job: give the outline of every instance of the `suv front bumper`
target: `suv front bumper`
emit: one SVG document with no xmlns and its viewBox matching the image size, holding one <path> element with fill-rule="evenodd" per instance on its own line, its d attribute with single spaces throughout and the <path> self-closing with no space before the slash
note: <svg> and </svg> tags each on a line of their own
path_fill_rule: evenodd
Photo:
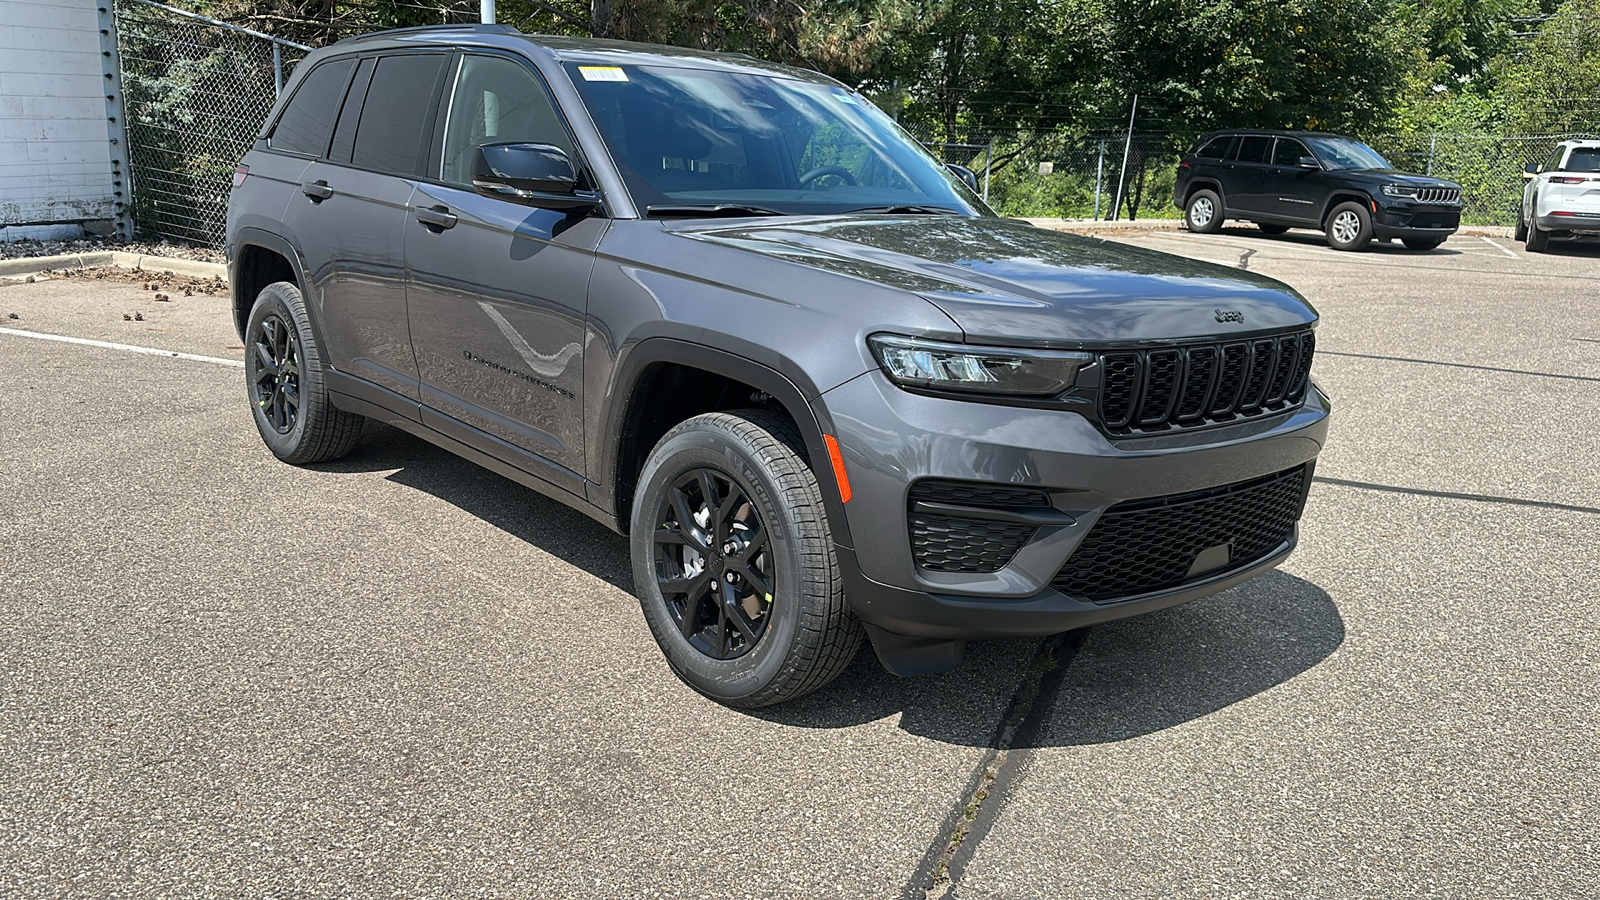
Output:
<svg viewBox="0 0 1600 900">
<path fill-rule="evenodd" d="M 1197 494 L 1303 468 L 1306 486 L 1327 434 L 1328 400 L 1313 385 L 1300 408 L 1242 423 L 1111 441 L 1084 416 L 1070 411 L 1025 408 L 920 395 L 901 390 L 873 371 L 822 395 L 841 447 L 854 497 L 843 507 L 855 547 L 838 547 L 847 598 L 879 642 L 886 636 L 951 642 L 975 638 L 1045 635 L 1186 602 L 1233 586 L 1281 563 L 1297 539 L 1292 526 L 1281 542 L 1258 555 L 1140 593 L 1112 598 L 1072 596 L 1051 585 L 1108 508 L 1125 501 Z M 1065 523 L 1040 526 L 1003 567 L 991 572 L 940 571 L 919 565 L 912 549 L 911 487 L 924 478 L 1012 487 L 1036 487 L 1048 496 L 1052 513 Z"/>
<path fill-rule="evenodd" d="M 1402 201 L 1379 206 L 1373 217 L 1374 235 L 1379 238 L 1447 238 L 1459 229 L 1461 206 L 1410 203 Z"/>
</svg>

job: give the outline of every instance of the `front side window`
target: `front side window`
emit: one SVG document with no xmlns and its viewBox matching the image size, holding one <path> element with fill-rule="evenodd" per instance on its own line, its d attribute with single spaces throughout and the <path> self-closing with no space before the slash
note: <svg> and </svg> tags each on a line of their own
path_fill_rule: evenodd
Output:
<svg viewBox="0 0 1600 900">
<path fill-rule="evenodd" d="M 445 56 L 429 54 L 384 57 L 379 60 L 366 96 L 357 127 L 352 157 L 352 165 L 379 172 L 407 176 L 416 174 L 418 161 L 424 149 L 423 137 L 427 119 L 426 115 L 436 82 L 445 60 Z"/>
<path fill-rule="evenodd" d="M 988 214 L 981 201 L 870 102 L 840 86 L 769 75 L 663 66 L 601 66 L 572 63 L 566 67 L 633 197 L 643 206 L 744 204 L 787 214 L 825 214 L 903 206 L 938 208 L 965 215 Z"/>
<path fill-rule="evenodd" d="M 1279 137 L 1276 143 L 1273 158 L 1273 164 L 1280 166 L 1299 166 L 1301 157 L 1312 156 L 1303 143 L 1295 139 Z"/>
<path fill-rule="evenodd" d="M 562 149 L 570 158 L 573 154 L 572 143 L 543 85 L 527 67 L 506 58 L 469 55 L 463 58 L 448 109 L 441 165 L 441 181 L 470 186 L 472 161 L 479 146 L 492 143 L 523 142 L 550 144 Z"/>
<path fill-rule="evenodd" d="M 353 61 L 347 58 L 327 62 L 319 65 L 309 73 L 283 111 L 268 140 L 269 146 L 274 149 L 320 157 L 327 152 L 333 126 L 341 106 Z"/>
<path fill-rule="evenodd" d="M 1335 138 L 1313 137 L 1306 140 L 1314 148 L 1321 162 L 1330 169 L 1347 170 L 1387 169 L 1393 168 L 1379 153 L 1363 143 L 1346 138 Z"/>
</svg>

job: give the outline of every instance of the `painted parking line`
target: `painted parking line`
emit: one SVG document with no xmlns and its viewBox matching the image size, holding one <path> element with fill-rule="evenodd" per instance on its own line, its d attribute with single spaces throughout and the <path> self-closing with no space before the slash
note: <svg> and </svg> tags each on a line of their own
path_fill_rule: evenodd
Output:
<svg viewBox="0 0 1600 900">
<path fill-rule="evenodd" d="M 1504 253 L 1514 259 L 1519 259 L 1517 254 L 1486 236 L 1481 236 L 1481 239 L 1486 243 Z"/>
<path fill-rule="evenodd" d="M 66 343 L 120 351 L 209 363 L 238 368 L 243 368 L 244 364 L 242 360 L 235 360 L 125 344 L 0 327 L 0 335 L 5 335 Z"/>
</svg>

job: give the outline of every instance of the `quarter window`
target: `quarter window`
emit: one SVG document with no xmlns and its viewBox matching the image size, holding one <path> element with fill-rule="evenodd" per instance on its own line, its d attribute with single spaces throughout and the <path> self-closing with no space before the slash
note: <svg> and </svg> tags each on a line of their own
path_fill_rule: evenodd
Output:
<svg viewBox="0 0 1600 900">
<path fill-rule="evenodd" d="M 1224 136 L 1213 139 L 1196 152 L 1195 157 L 1209 159 L 1223 159 L 1227 154 L 1232 138 L 1231 136 Z"/>
<path fill-rule="evenodd" d="M 342 101 L 352 64 L 351 59 L 339 59 L 320 64 L 308 74 L 282 113 L 267 142 L 274 149 L 320 157 L 327 152 L 331 132 Z"/>
<path fill-rule="evenodd" d="M 438 76 L 445 59 L 444 55 L 404 55 L 379 59 L 358 123 L 352 158 L 352 165 L 376 171 L 401 175 L 414 175 L 423 149 L 428 110 Z"/>
<path fill-rule="evenodd" d="M 528 142 L 554 145 L 571 157 L 574 149 L 542 82 L 526 67 L 509 59 L 470 55 L 463 58 L 448 112 L 441 165 L 441 181 L 468 186 L 471 180 L 471 165 L 476 149 L 484 143 Z"/>
</svg>

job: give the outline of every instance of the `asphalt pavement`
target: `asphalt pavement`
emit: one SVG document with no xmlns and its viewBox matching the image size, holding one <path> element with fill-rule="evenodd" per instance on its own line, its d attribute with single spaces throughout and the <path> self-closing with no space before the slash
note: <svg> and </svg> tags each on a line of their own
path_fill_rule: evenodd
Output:
<svg viewBox="0 0 1600 900">
<path fill-rule="evenodd" d="M 198 294 L 156 302 L 140 285 L 76 279 L 0 284 L 0 896 L 15 897 L 1593 897 L 1600 882 L 1596 589 L 1600 589 L 1599 246 L 1529 256 L 1507 239 L 1460 236 L 1428 254 L 1387 246 L 1341 255 L 1298 233 L 1270 239 L 1243 227 L 1215 235 L 1132 233 L 1114 239 L 1251 269 L 1289 281 L 1323 312 L 1314 378 L 1333 396 L 1336 417 L 1295 554 L 1280 571 L 1197 603 L 1044 641 L 978 642 L 955 672 L 896 680 L 865 653 L 834 686 L 790 705 L 754 713 L 722 709 L 679 685 L 659 657 L 632 596 L 626 542 L 580 515 L 401 433 L 373 426 L 351 458 L 315 468 L 285 467 L 262 448 L 245 407 L 238 344 L 221 297 Z M 157 354 L 20 336 L 20 331 L 152 348 Z"/>
</svg>

